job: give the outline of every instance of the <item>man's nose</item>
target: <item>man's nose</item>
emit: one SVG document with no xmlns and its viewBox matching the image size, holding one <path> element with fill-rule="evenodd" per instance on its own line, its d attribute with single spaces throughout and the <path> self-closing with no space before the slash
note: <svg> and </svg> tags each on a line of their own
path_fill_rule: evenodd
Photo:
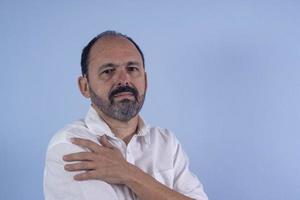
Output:
<svg viewBox="0 0 300 200">
<path fill-rule="evenodd" d="M 130 79 L 130 77 L 128 73 L 125 69 L 121 69 L 118 76 L 118 85 L 122 85 L 126 86 L 124 85 L 129 85 Z"/>
</svg>

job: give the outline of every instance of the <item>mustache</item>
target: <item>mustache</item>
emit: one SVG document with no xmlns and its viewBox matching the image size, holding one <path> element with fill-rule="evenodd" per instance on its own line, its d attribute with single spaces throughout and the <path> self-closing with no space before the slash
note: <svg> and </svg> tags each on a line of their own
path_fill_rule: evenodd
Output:
<svg viewBox="0 0 300 200">
<path fill-rule="evenodd" d="M 115 95 L 122 92 L 128 92 L 132 93 L 135 98 L 136 99 L 137 99 L 138 93 L 137 89 L 133 87 L 127 86 L 121 86 L 111 91 L 109 95 L 109 99 L 112 101 L 114 95 Z"/>
</svg>

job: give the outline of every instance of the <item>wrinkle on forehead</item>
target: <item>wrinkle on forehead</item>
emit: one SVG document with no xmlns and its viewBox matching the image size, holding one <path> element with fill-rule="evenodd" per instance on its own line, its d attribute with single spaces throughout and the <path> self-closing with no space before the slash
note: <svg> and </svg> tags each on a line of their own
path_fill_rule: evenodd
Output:
<svg viewBox="0 0 300 200">
<path fill-rule="evenodd" d="M 99 39 L 93 46 L 90 51 L 89 60 L 91 61 L 100 56 L 103 55 L 103 57 L 110 56 L 114 53 L 121 53 L 124 55 L 132 56 L 133 55 L 138 55 L 141 57 L 139 52 L 137 48 L 134 45 L 134 44 L 127 39 L 121 36 L 103 36 L 105 37 Z"/>
<path fill-rule="evenodd" d="M 142 57 L 140 53 L 136 47 L 135 48 L 134 44 L 125 38 L 120 36 L 105 36 L 97 41 L 92 48 L 89 55 L 89 71 L 94 72 L 92 73 L 97 72 L 93 70 L 99 70 L 100 65 L 101 66 L 104 64 L 111 63 L 115 65 L 125 65 L 129 62 L 134 62 L 139 63 L 139 66 L 143 67 L 143 62 Z"/>
</svg>

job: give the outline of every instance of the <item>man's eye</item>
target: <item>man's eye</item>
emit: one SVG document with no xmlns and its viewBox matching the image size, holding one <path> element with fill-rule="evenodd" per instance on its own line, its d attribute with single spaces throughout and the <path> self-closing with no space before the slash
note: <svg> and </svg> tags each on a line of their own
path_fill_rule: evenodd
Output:
<svg viewBox="0 0 300 200">
<path fill-rule="evenodd" d="M 104 70 L 101 74 L 110 74 L 115 70 L 113 69 L 108 69 Z"/>
<path fill-rule="evenodd" d="M 133 71 L 137 71 L 139 69 L 136 67 L 128 67 L 128 71 L 133 72 Z"/>
</svg>

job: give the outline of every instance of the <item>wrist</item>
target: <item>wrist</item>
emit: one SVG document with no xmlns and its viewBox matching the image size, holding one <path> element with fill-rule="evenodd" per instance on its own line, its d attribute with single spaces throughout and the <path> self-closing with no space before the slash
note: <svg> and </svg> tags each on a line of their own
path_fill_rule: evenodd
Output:
<svg viewBox="0 0 300 200">
<path fill-rule="evenodd" d="M 138 177 L 140 173 L 140 169 L 139 168 L 135 166 L 130 163 L 128 163 L 126 173 L 124 175 L 123 184 L 124 184 L 128 186 L 132 185 L 134 183 L 138 180 Z"/>
</svg>

